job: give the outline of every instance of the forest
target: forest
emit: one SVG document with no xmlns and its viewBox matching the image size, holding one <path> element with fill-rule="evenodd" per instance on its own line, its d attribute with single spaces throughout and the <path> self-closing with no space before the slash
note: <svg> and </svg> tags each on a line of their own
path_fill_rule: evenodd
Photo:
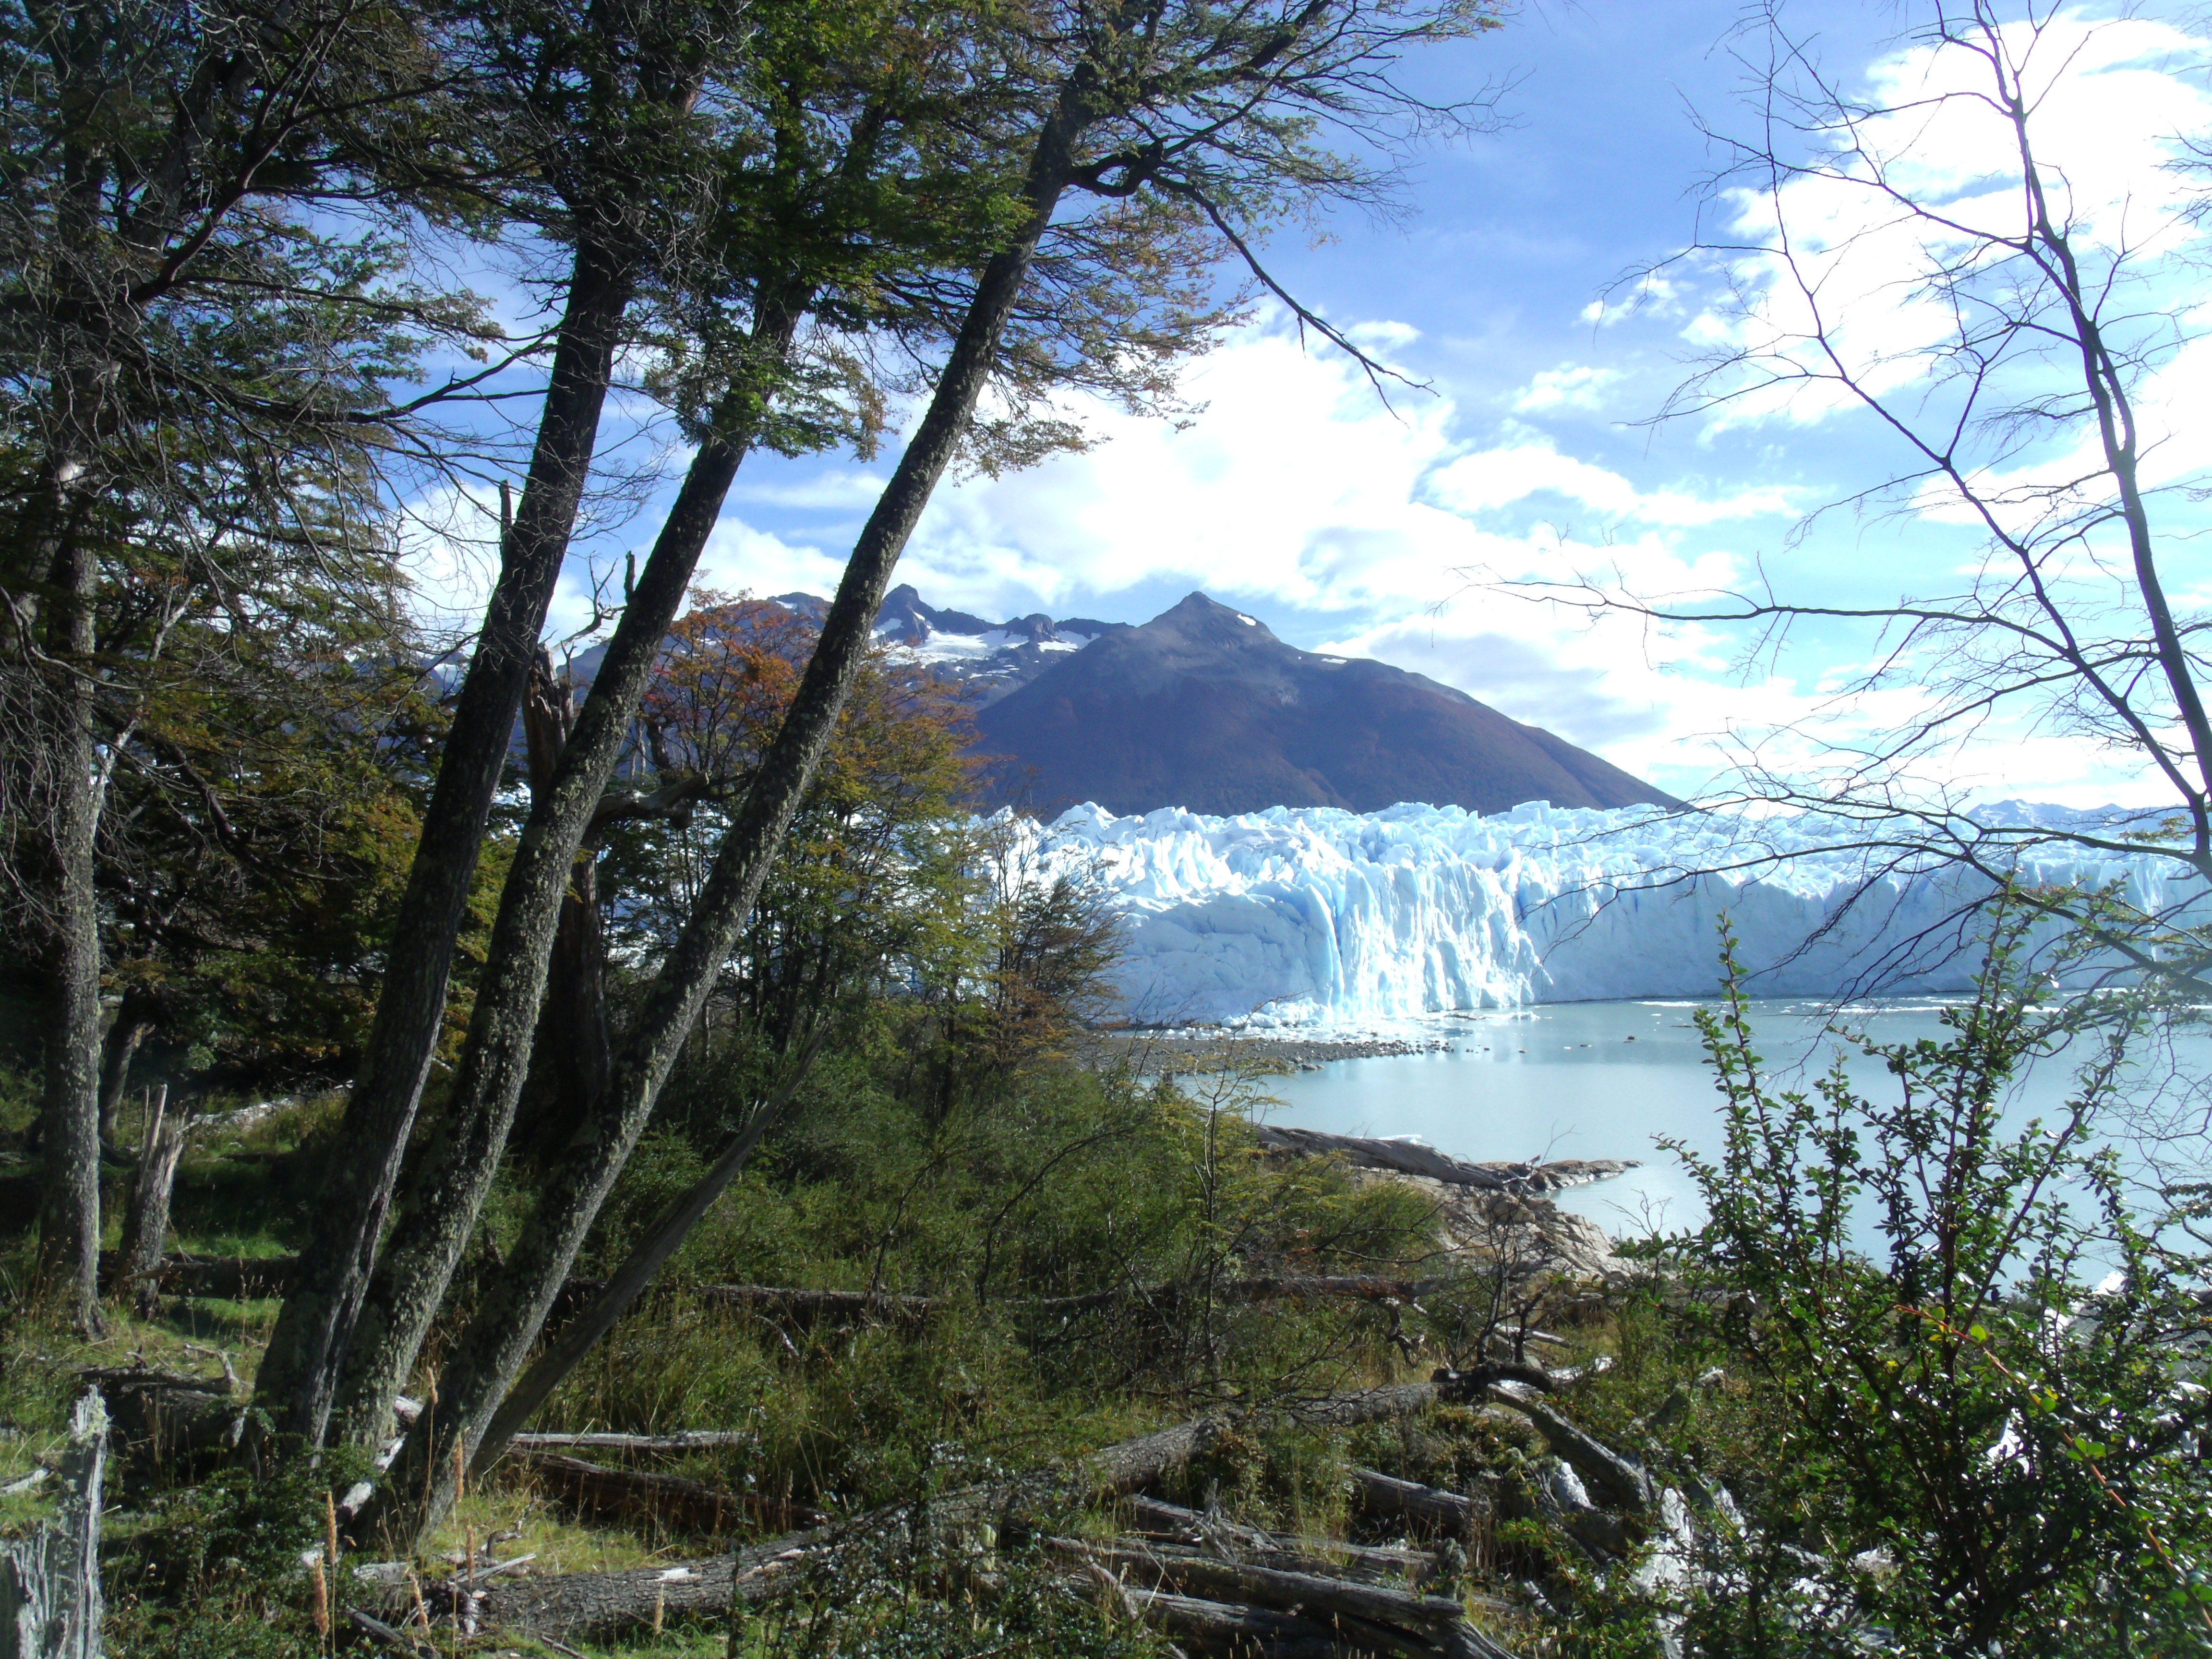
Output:
<svg viewBox="0 0 2212 1659">
<path fill-rule="evenodd" d="M 1277 279 L 1267 246 L 1336 209 L 1389 213 L 1410 157 L 1495 119 L 1492 89 L 1440 96 L 1423 58 L 1510 27 L 1485 0 L 289 0 L 281 6 L 8 0 L 0 270 L 0 1545 L 6 1654 L 1391 1655 L 2175 1652 L 2212 1640 L 2203 1388 L 2199 1188 L 2143 1217 L 2093 1132 L 2187 985 L 2046 1000 L 2048 894 L 2005 894 L 1985 917 L 1982 990 L 1945 1014 L 1951 1037 L 1882 1054 L 1904 1104 L 1762 1073 L 1743 999 L 1704 1016 L 1729 1151 L 1692 1166 L 1711 1221 L 1615 1249 L 1561 1215 L 1544 1165 L 1395 1166 L 1370 1142 L 1319 1146 L 1268 1126 L 1268 1062 L 1115 1027 L 1104 992 L 1115 927 L 1090 882 L 1042 859 L 1034 824 L 979 812 L 972 711 L 960 690 L 876 645 L 874 618 L 933 489 L 1085 446 L 1082 399 L 1175 420 L 1183 367 L 1264 302 L 1387 384 L 1393 372 Z M 702 554 L 752 454 L 880 460 L 885 479 L 819 617 L 700 584 Z M 442 634 L 416 592 L 425 538 L 462 549 L 488 575 L 480 611 Z M 644 550 L 602 576 L 584 633 L 548 636 L 563 569 L 611 523 Z M 2034 1061 L 2081 1068 L 2072 1120 L 2021 1128 L 1991 1104 Z M 1865 1255 L 1848 1216 L 1876 1202 L 1887 1255 Z"/>
</svg>

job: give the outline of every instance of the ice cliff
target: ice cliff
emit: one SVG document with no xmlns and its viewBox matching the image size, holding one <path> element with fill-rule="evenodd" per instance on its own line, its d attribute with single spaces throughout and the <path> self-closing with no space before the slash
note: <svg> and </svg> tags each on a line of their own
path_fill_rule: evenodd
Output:
<svg viewBox="0 0 2212 1659">
<path fill-rule="evenodd" d="M 1563 810 L 1536 803 L 1493 816 L 1409 804 L 1369 814 L 1306 807 L 1214 818 L 1170 809 L 1119 818 L 1090 805 L 1070 811 L 1042 832 L 1051 863 L 1094 867 L 1126 925 L 1119 988 L 1133 1016 L 1149 1023 L 1219 1022 L 1254 1025 L 1375 1025 L 1451 1011 L 1546 1002 L 1708 994 L 1717 984 L 1715 921 L 1723 910 L 1732 918 L 1753 992 L 1765 994 L 1952 991 L 1968 983 L 1977 955 L 1960 946 L 1960 908 L 1978 888 L 1960 872 L 1881 873 L 1861 854 L 1832 850 L 1838 828 L 1807 819 L 1748 823 L 1703 814 L 1657 817 L 1650 809 Z M 2165 863 L 2145 856 L 2111 860 L 2054 851 L 2021 866 L 2028 881 L 2124 881 L 2136 902 L 2160 906 L 2186 896 Z"/>
</svg>

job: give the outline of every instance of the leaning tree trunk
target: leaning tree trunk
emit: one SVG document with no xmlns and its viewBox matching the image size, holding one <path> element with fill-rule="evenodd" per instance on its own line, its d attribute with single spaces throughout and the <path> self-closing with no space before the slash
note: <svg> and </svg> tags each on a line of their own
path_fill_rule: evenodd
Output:
<svg viewBox="0 0 2212 1659">
<path fill-rule="evenodd" d="M 501 571 L 461 690 L 386 959 L 375 1018 L 295 1285 L 283 1304 L 257 1378 L 255 1401 L 282 1436 L 319 1444 L 337 1389 L 339 1367 L 371 1278 L 383 1225 L 445 1017 L 448 974 L 491 804 L 503 771 L 528 672 L 563 561 L 589 470 L 624 316 L 636 284 L 635 252 L 588 237 L 578 247 L 529 474 L 513 525 L 502 539 Z"/>
<path fill-rule="evenodd" d="M 660 651 L 750 440 L 743 429 L 702 442 L 622 616 L 591 690 L 544 788 L 537 790 L 502 890 L 452 1097 L 434 1131 L 410 1162 L 398 1224 L 370 1286 L 337 1390 L 348 1443 L 376 1445 L 389 1435 L 392 1401 L 401 1390 L 462 1255 L 508 1139 L 526 1075 L 550 962 L 578 851 L 592 827 Z M 772 313 L 755 335 L 777 363 L 790 347 L 801 307 Z"/>
<path fill-rule="evenodd" d="M 925 416 L 859 538 L 794 699 L 723 842 L 694 909 L 651 986 L 616 1058 L 611 1085 L 562 1161 L 548 1172 L 536 1210 L 442 1369 L 437 1407 L 418 1418 L 365 1518 L 374 1534 L 410 1547 L 441 1519 L 451 1500 L 450 1483 L 427 1480 L 433 1462 L 459 1443 L 473 1462 L 497 1454 L 485 1434 L 534 1344 L 604 1199 L 620 1173 L 750 910 L 824 750 L 864 656 L 897 558 L 969 423 L 1041 238 L 1071 173 L 1073 143 L 1091 119 L 1088 79 L 1072 79 L 1040 136 L 1024 192 L 1030 216 L 1008 247 L 988 262 Z"/>
<path fill-rule="evenodd" d="M 565 1321 L 558 1334 L 509 1391 L 483 1436 L 483 1443 L 495 1448 L 505 1444 L 641 1295 L 676 1250 L 736 1176 L 805 1079 L 827 1028 L 809 1042 L 780 1089 L 756 1109 L 746 1127 L 715 1164 L 673 1203 L 615 1270 L 588 1304 Z"/>
</svg>

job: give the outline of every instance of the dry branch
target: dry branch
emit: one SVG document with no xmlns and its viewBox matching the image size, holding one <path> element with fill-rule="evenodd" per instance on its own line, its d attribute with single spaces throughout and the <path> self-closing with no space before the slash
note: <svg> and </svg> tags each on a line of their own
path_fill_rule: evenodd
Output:
<svg viewBox="0 0 2212 1659">
<path fill-rule="evenodd" d="M 638 1455 L 676 1455 L 751 1444 L 757 1437 L 743 1431 L 681 1431 L 668 1434 L 649 1435 L 599 1431 L 573 1432 L 547 1431 L 516 1434 L 508 1442 L 510 1448 L 520 1452 L 567 1450 L 614 1452 Z M 414 1413 L 404 1413 L 402 1420 L 411 1421 Z"/>
<path fill-rule="evenodd" d="M 649 1626 L 656 1617 L 678 1618 L 726 1609 L 732 1595 L 747 1600 L 774 1593 L 796 1571 L 829 1559 L 840 1547 L 915 1519 L 911 1507 L 902 1505 L 762 1542 L 740 1553 L 657 1570 L 568 1575 L 488 1588 L 480 1598 L 478 1613 L 485 1626 L 592 1640 Z M 1065 1469 L 1041 1471 L 1012 1481 L 952 1493 L 934 1500 L 929 1512 L 938 1522 L 955 1524 L 1051 1498 L 1072 1487 L 1127 1494 L 1200 1453 L 1237 1422 L 1267 1412 L 1224 1412 L 1091 1452 Z M 1346 1426 L 1416 1411 L 1437 1401 L 1437 1385 L 1414 1382 L 1304 1401 L 1275 1409 L 1315 1425 Z"/>
<path fill-rule="evenodd" d="M 1170 1545 L 1138 1547 L 1054 1538 L 1047 1547 L 1069 1558 L 1096 1562 L 1151 1588 L 1165 1588 L 1218 1601 L 1241 1603 L 1282 1610 L 1345 1615 L 1379 1626 L 1428 1633 L 1446 1628 L 1464 1618 L 1457 1601 L 1307 1572 L 1286 1571 L 1227 1560 Z"/>
</svg>

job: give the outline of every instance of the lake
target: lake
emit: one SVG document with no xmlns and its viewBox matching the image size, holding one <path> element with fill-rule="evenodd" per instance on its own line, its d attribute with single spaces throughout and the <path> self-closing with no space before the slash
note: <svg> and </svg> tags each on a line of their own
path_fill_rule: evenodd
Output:
<svg viewBox="0 0 2212 1659">
<path fill-rule="evenodd" d="M 1269 1091 L 1283 1103 L 1267 1114 L 1270 1121 L 1338 1133 L 1416 1137 L 1449 1154 L 1473 1160 L 1545 1158 L 1614 1158 L 1641 1160 L 1641 1167 L 1613 1180 L 1564 1193 L 1560 1202 L 1620 1237 L 1646 1231 L 1647 1218 L 1669 1228 L 1697 1224 L 1704 1210 L 1677 1158 L 1656 1146 L 1656 1137 L 1674 1137 L 1710 1157 L 1721 1150 L 1718 1100 L 1692 1020 L 1698 1002 L 1654 1000 L 1564 1004 L 1451 1017 L 1434 1028 L 1449 1035 L 1448 1049 L 1416 1054 L 1330 1061 L 1317 1070 L 1271 1080 Z M 1768 998 L 1750 1004 L 1756 1044 L 1769 1074 L 1788 1074 L 1790 1087 L 1826 1067 L 1837 1044 L 1822 1031 L 1835 1018 L 1884 1042 L 1942 1035 L 1940 1000 L 1905 999 L 1852 1006 L 1840 1016 L 1819 1001 Z M 2009 1115 L 2053 1116 L 2066 1096 L 2072 1066 L 2046 1063 L 2016 1086 Z M 1878 1064 L 1850 1052 L 1848 1067 L 1862 1093 L 1894 1087 Z M 2200 1076 L 2212 1070 L 2212 1038 L 2194 1035 L 2179 1041 L 2183 1058 Z"/>
</svg>

